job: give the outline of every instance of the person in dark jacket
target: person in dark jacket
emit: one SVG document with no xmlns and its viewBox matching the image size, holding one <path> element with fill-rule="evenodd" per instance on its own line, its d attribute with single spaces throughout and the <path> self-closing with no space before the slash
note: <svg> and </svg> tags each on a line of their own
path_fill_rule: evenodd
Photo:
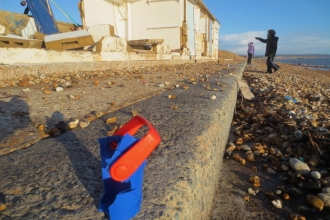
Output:
<svg viewBox="0 0 330 220">
<path fill-rule="evenodd" d="M 253 56 L 255 51 L 254 47 L 253 42 L 249 42 L 251 43 L 248 43 L 248 51 L 247 51 L 248 53 L 248 57 L 247 64 L 251 64 L 252 56 Z"/>
<path fill-rule="evenodd" d="M 263 43 L 266 43 L 266 51 L 265 56 L 267 56 L 267 71 L 268 73 L 272 73 L 272 70 L 273 68 L 275 73 L 280 67 L 276 64 L 273 62 L 276 54 L 277 48 L 277 43 L 279 38 L 274 35 L 276 34 L 275 30 L 270 29 L 269 31 L 268 29 L 267 39 L 263 39 L 259 37 L 255 37 L 255 39 L 256 39 Z"/>
</svg>

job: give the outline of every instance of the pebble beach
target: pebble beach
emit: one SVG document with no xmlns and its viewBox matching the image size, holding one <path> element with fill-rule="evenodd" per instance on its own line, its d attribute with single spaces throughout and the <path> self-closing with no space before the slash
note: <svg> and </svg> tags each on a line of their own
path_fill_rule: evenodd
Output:
<svg viewBox="0 0 330 220">
<path fill-rule="evenodd" d="M 252 65 L 246 66 L 242 80 L 247 83 L 255 97 L 253 100 L 246 100 L 241 92 L 237 98 L 236 111 L 232 124 L 232 128 L 223 162 L 223 173 L 219 185 L 218 191 L 214 199 L 214 207 L 210 219 L 290 219 L 294 220 L 313 219 L 330 219 L 330 177 L 329 173 L 330 157 L 330 127 L 329 86 L 330 72 L 304 69 L 287 64 L 279 63 L 281 70 L 271 74 L 266 73 L 266 62 L 261 60 L 255 60 Z"/>
</svg>

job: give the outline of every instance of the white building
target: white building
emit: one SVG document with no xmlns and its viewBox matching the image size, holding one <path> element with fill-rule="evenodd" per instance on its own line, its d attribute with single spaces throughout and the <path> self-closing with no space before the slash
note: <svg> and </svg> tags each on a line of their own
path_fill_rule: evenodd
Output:
<svg viewBox="0 0 330 220">
<path fill-rule="evenodd" d="M 93 26 L 105 24 L 109 24 L 113 26 L 112 32 L 117 36 L 129 40 L 152 39 L 164 39 L 164 44 L 169 45 L 172 51 L 184 51 L 191 56 L 195 56 L 197 59 L 202 56 L 218 58 L 218 39 L 220 24 L 214 16 L 210 12 L 201 0 L 82 0 L 79 4 L 84 30 Z"/>
</svg>

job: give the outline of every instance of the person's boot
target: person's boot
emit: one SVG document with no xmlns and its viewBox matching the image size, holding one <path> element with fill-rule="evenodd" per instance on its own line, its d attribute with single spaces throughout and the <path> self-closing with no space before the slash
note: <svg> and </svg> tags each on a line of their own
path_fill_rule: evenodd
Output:
<svg viewBox="0 0 330 220">
<path fill-rule="evenodd" d="M 280 67 L 281 66 L 277 66 L 278 68 L 274 70 L 274 72 L 278 71 Z"/>
</svg>

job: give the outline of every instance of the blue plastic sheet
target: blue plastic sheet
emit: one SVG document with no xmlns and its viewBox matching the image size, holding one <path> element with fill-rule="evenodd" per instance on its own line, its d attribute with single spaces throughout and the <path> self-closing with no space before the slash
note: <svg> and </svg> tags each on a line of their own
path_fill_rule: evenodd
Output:
<svg viewBox="0 0 330 220">
<path fill-rule="evenodd" d="M 59 28 L 58 30 L 57 24 L 53 15 L 53 13 L 50 7 L 48 8 L 46 0 L 26 0 L 27 4 L 27 7 L 29 7 L 31 13 L 35 21 L 37 29 L 41 33 L 48 35 L 59 33 Z"/>
</svg>

